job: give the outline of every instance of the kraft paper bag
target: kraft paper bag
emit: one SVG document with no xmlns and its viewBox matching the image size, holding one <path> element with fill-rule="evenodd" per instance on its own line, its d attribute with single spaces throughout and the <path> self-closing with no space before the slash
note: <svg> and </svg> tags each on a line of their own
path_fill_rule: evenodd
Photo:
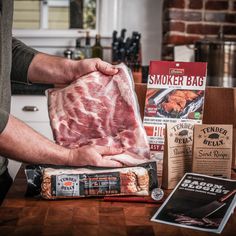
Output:
<svg viewBox="0 0 236 236">
<path fill-rule="evenodd" d="M 172 124 L 168 123 L 166 126 L 165 140 L 165 144 L 163 162 L 163 170 L 162 183 L 162 187 L 166 189 L 174 189 L 186 172 L 192 172 L 192 151 L 193 137 L 193 133 L 194 123 L 178 123 Z"/>
<path fill-rule="evenodd" d="M 204 109 L 203 124 L 228 124 L 233 125 L 233 145 L 232 164 L 232 168 L 236 169 L 236 157 L 235 153 L 236 147 L 236 88 L 229 88 L 211 87 L 207 87 L 206 92 L 205 102 L 204 105 Z"/>
<path fill-rule="evenodd" d="M 206 124 L 196 125 L 195 124 L 194 129 L 193 148 L 192 165 L 192 171 L 195 173 L 204 174 L 212 176 L 227 178 L 231 178 L 232 158 L 233 136 L 233 129 L 232 125 L 218 125 L 212 124 L 210 125 Z"/>
</svg>

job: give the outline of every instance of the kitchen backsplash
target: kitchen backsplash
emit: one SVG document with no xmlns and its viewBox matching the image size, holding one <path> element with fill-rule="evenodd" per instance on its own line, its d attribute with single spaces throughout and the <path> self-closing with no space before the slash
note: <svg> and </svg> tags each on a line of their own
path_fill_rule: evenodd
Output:
<svg viewBox="0 0 236 236">
<path fill-rule="evenodd" d="M 223 32 L 225 39 L 232 40 L 236 40 L 236 0 L 164 0 L 163 8 L 163 30 L 162 53 L 162 60 L 174 60 L 174 45 L 180 45 L 191 44 L 195 41 L 206 37 L 213 38 L 217 37 L 220 30 Z"/>
</svg>

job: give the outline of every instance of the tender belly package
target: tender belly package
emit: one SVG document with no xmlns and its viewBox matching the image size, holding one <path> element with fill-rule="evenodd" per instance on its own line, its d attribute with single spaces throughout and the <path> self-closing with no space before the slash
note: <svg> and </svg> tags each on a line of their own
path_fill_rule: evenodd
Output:
<svg viewBox="0 0 236 236">
<path fill-rule="evenodd" d="M 31 196 L 40 195 L 46 199 L 75 198 L 112 195 L 136 195 L 145 196 L 149 195 L 151 190 L 158 187 L 157 175 L 155 162 L 148 162 L 134 167 L 118 168 L 114 169 L 108 168 L 97 168 L 91 167 L 83 168 L 52 166 L 26 166 L 26 173 L 28 185 L 27 194 Z"/>
<path fill-rule="evenodd" d="M 125 65 L 118 65 L 119 72 L 113 76 L 108 76 L 97 71 L 81 77 L 68 86 L 62 89 L 52 89 L 48 90 L 48 100 L 50 121 L 55 141 L 59 144 L 65 147 L 72 148 L 80 147 L 86 145 L 94 144 L 104 146 L 122 147 L 126 152 L 122 155 L 114 155 L 114 158 L 129 166 L 144 162 L 149 159 L 149 146 L 145 130 L 144 130 L 140 116 L 138 103 L 134 89 L 133 82 Z"/>
</svg>

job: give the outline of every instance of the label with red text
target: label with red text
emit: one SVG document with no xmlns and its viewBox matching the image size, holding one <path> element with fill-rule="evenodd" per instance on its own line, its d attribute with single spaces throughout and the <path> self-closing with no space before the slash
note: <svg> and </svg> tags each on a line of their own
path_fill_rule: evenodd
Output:
<svg viewBox="0 0 236 236">
<path fill-rule="evenodd" d="M 165 127 L 167 123 L 186 122 L 190 122 L 194 124 L 201 124 L 202 122 L 204 100 L 206 81 L 207 63 L 203 62 L 184 62 L 162 61 L 151 61 L 150 63 L 146 97 L 143 123 L 148 137 L 152 157 L 157 160 L 162 161 L 164 148 L 164 141 Z"/>
</svg>

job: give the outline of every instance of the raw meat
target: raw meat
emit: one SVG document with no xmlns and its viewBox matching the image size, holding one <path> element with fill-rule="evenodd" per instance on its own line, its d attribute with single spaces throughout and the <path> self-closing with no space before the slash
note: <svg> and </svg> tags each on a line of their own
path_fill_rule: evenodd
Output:
<svg viewBox="0 0 236 236">
<path fill-rule="evenodd" d="M 42 197 L 47 199 L 68 198 L 85 197 L 89 196 L 110 195 L 149 195 L 149 176 L 148 172 L 145 168 L 141 167 L 131 167 L 129 168 L 124 168 L 104 170 L 93 170 L 85 168 L 69 169 L 58 169 L 48 168 L 44 169 L 43 173 L 41 189 L 41 193 Z"/>
<path fill-rule="evenodd" d="M 135 165 L 149 160 L 149 146 L 146 134 L 141 121 L 138 105 L 132 82 L 127 69 L 123 64 L 118 67 L 119 71 L 115 76 L 108 76 L 97 71 L 84 76 L 80 78 L 66 88 L 60 89 L 52 89 L 48 91 L 49 105 L 49 115 L 54 138 L 58 144 L 70 148 L 74 148 L 92 144 L 103 146 L 123 147 L 126 152 L 120 155 L 114 156 L 115 160 L 119 160 L 126 165 Z"/>
</svg>

